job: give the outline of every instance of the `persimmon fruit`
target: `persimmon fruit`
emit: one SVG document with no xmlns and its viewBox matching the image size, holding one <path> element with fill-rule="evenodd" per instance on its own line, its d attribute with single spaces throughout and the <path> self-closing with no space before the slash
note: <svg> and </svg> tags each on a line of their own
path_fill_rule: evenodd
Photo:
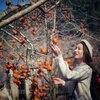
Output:
<svg viewBox="0 0 100 100">
<path fill-rule="evenodd" d="M 58 43 L 58 38 L 53 38 L 52 41 L 55 45 L 56 44 Z"/>
</svg>

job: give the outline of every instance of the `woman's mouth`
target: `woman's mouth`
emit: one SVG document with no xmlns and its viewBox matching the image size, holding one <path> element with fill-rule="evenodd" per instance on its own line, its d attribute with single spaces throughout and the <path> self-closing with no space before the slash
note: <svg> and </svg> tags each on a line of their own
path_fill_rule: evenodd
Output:
<svg viewBox="0 0 100 100">
<path fill-rule="evenodd" d="M 74 56 L 79 55 L 76 53 L 74 53 Z"/>
</svg>

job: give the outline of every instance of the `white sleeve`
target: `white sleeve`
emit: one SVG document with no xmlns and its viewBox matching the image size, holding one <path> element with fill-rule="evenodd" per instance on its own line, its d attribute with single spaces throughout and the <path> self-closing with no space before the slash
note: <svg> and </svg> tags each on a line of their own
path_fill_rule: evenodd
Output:
<svg viewBox="0 0 100 100">
<path fill-rule="evenodd" d="M 63 76 L 69 80 L 73 79 L 74 80 L 80 80 L 84 79 L 88 77 L 90 72 L 91 71 L 89 67 L 85 66 L 83 66 L 76 71 L 76 70 L 71 71 L 69 68 L 69 66 L 67 62 L 66 64 L 61 54 L 60 56 L 57 57 L 58 61 L 58 64 L 61 71 L 63 75 Z"/>
</svg>

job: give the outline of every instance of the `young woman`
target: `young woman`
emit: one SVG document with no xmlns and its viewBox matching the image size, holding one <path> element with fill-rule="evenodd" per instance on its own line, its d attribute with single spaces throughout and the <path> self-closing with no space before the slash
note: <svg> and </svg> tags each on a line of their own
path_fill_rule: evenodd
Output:
<svg viewBox="0 0 100 100">
<path fill-rule="evenodd" d="M 74 95 L 74 96 L 73 100 L 92 100 L 90 90 L 90 85 L 92 74 L 91 61 L 92 63 L 92 47 L 88 41 L 86 40 L 82 40 L 76 47 L 74 51 L 75 65 L 75 66 L 72 71 L 71 69 L 70 71 L 68 64 L 68 63 L 65 62 L 62 56 L 62 52 L 61 51 L 56 45 L 52 44 L 52 48 L 57 57 L 57 61 L 58 61 L 59 68 L 63 75 L 66 79 L 67 81 L 62 80 L 64 79 L 57 78 L 53 78 L 54 85 L 55 84 L 61 84 L 67 88 L 68 89 L 68 93 L 70 96 Z"/>
</svg>

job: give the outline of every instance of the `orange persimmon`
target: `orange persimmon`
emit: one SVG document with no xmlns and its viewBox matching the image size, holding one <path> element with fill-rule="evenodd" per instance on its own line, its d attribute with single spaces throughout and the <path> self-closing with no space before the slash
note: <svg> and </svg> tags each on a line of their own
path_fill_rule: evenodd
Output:
<svg viewBox="0 0 100 100">
<path fill-rule="evenodd" d="M 16 68 L 14 71 L 13 69 L 13 73 L 18 73 L 18 70 Z"/>
<path fill-rule="evenodd" d="M 19 57 L 23 60 L 24 60 L 24 56 L 22 55 Z"/>
<path fill-rule="evenodd" d="M 47 96 L 47 93 L 45 92 L 43 92 L 44 97 Z"/>
<path fill-rule="evenodd" d="M 35 18 L 37 17 L 33 16 L 31 18 L 33 21 L 37 19 Z"/>
<path fill-rule="evenodd" d="M 17 31 L 13 29 L 13 31 L 12 29 L 13 35 L 18 35 L 18 32 Z"/>
<path fill-rule="evenodd" d="M 28 75 L 25 73 L 23 73 L 23 76 L 26 77 Z"/>
<path fill-rule="evenodd" d="M 74 67 L 73 66 L 69 66 L 69 68 L 71 71 Z"/>
<path fill-rule="evenodd" d="M 48 88 L 50 87 L 50 84 L 45 84 L 45 87 Z"/>
<path fill-rule="evenodd" d="M 53 38 L 52 41 L 55 45 L 56 44 L 58 43 L 58 38 Z"/>
<path fill-rule="evenodd" d="M 41 61 L 38 61 L 38 66 L 42 66 L 43 65 Z"/>
<path fill-rule="evenodd" d="M 46 49 L 47 48 L 41 48 L 41 53 L 44 54 L 47 52 Z"/>
<path fill-rule="evenodd" d="M 37 82 L 39 80 L 37 79 L 39 78 L 35 77 L 34 76 L 33 81 Z"/>
<path fill-rule="evenodd" d="M 9 69 L 7 68 L 5 69 L 6 73 L 9 73 Z"/>
<path fill-rule="evenodd" d="M 23 44 L 25 42 L 25 38 L 24 37 L 20 37 L 19 39 L 21 44 Z"/>
<path fill-rule="evenodd" d="M 15 56 L 11 55 L 9 58 L 12 60 L 16 59 L 15 58 Z"/>
<path fill-rule="evenodd" d="M 44 64 L 46 66 L 50 65 L 50 62 L 49 61 L 45 61 Z"/>
<path fill-rule="evenodd" d="M 39 73 L 40 76 L 44 76 L 44 73 L 42 72 Z"/>
<path fill-rule="evenodd" d="M 21 17 L 19 18 L 20 22 L 25 22 L 25 18 L 23 17 Z"/>
<path fill-rule="evenodd" d="M 48 66 L 47 69 L 48 71 L 52 71 L 52 66 Z"/>
<path fill-rule="evenodd" d="M 0 50 L 3 50 L 3 47 L 0 47 Z"/>
<path fill-rule="evenodd" d="M 23 69 L 25 69 L 25 66 L 23 65 L 20 67 Z"/>
<path fill-rule="evenodd" d="M 30 32 L 34 35 L 36 34 L 36 31 L 34 31 Z"/>
<path fill-rule="evenodd" d="M 71 63 L 72 62 L 71 59 L 67 59 L 65 60 L 67 63 Z"/>
<path fill-rule="evenodd" d="M 42 93 L 40 93 L 40 97 L 43 97 L 45 95 Z"/>
<path fill-rule="evenodd" d="M 0 47 L 2 47 L 3 46 L 1 41 L 0 43 Z"/>
<path fill-rule="evenodd" d="M 46 87 L 44 86 L 42 86 L 42 90 L 45 91 L 46 89 Z"/>
</svg>

